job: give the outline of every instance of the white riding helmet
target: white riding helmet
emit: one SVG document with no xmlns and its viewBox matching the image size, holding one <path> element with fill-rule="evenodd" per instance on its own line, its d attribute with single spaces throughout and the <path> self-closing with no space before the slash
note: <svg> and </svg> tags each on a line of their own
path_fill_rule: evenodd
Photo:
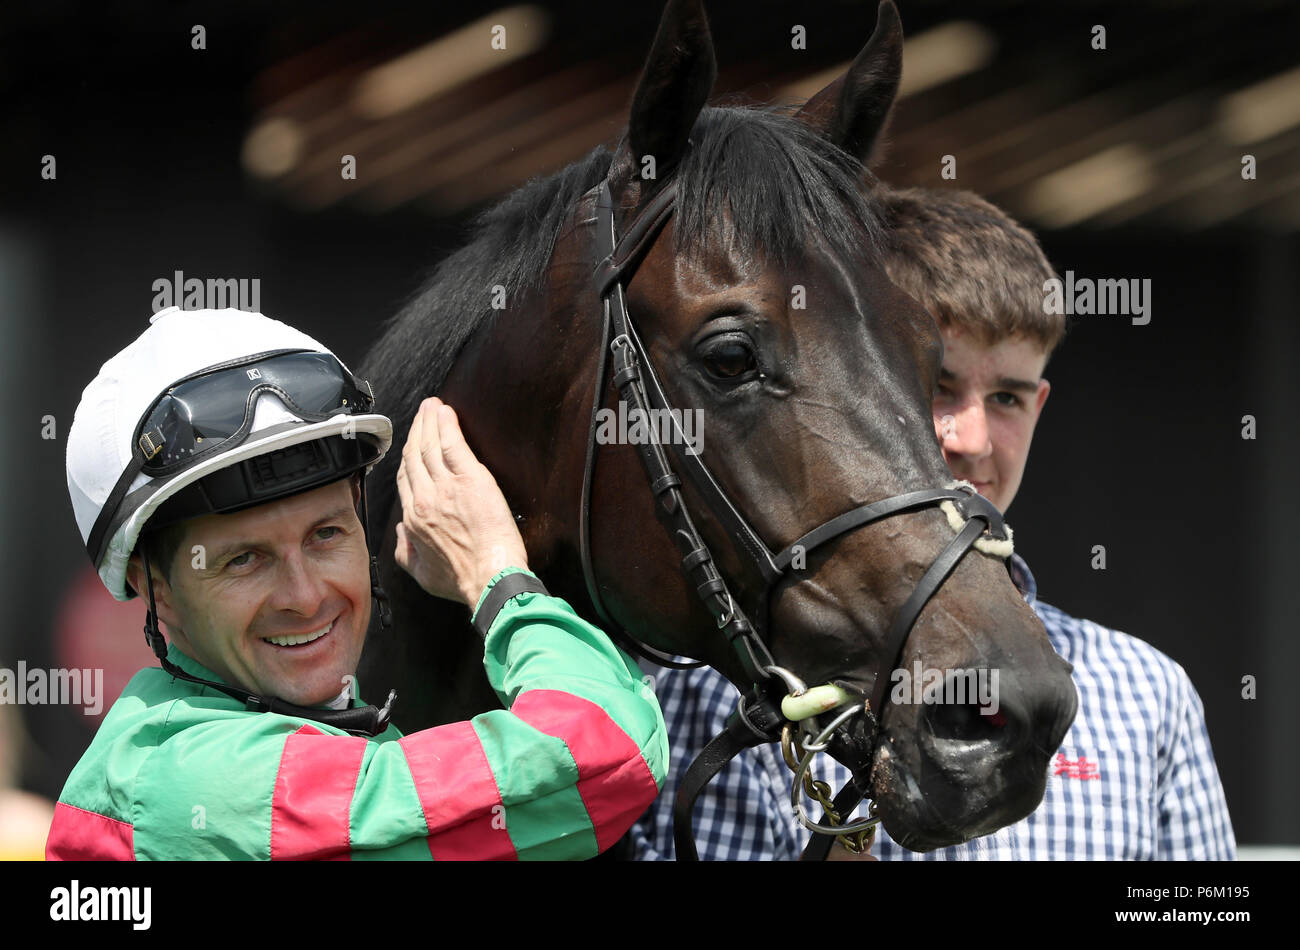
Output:
<svg viewBox="0 0 1300 950">
<path fill-rule="evenodd" d="M 386 416 L 374 412 L 374 392 L 318 341 L 279 321 L 236 309 L 187 311 L 172 307 L 155 314 L 142 335 L 106 363 L 84 391 L 69 432 L 66 459 L 69 493 L 84 543 L 103 583 L 119 602 L 137 596 L 126 581 L 126 564 L 152 515 L 155 527 L 212 512 L 236 511 L 322 485 L 364 468 L 367 472 L 385 455 L 392 442 L 392 424 Z"/>
</svg>

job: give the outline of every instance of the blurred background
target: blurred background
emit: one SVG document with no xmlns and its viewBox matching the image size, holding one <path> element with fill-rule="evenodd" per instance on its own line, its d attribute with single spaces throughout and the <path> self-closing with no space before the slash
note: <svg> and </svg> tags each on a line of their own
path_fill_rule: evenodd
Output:
<svg viewBox="0 0 1300 950">
<path fill-rule="evenodd" d="M 48 2 L 0 6 L 0 398 L 1 667 L 105 669 L 103 710 L 151 655 L 142 638 L 143 604 L 116 604 L 98 583 L 81 544 L 66 489 L 64 441 L 82 390 L 105 361 L 146 328 L 158 278 L 259 278 L 260 310 L 322 339 L 355 367 L 386 320 L 463 235 L 470 216 L 532 177 L 556 170 L 617 135 L 662 6 L 574 0 L 533 3 L 260 2 L 97 3 Z M 890 183 L 975 189 L 1037 232 L 1055 268 L 1083 277 L 1151 279 L 1151 323 L 1138 327 L 1122 316 L 1079 316 L 1046 374 L 1054 386 L 1010 520 L 1045 601 L 1145 639 L 1185 666 L 1201 696 L 1239 845 L 1300 847 L 1297 671 L 1300 508 L 1292 491 L 1298 459 L 1300 237 L 1300 4 L 1279 2 L 898 1 L 907 40 L 903 86 L 878 174 Z M 845 68 L 874 28 L 875 2 L 710 0 L 708 7 L 720 71 L 713 101 L 792 100 L 809 96 Z M 49 806 L 99 723 L 74 707 L 0 704 L 0 858 L 38 855 Z M 942 156 L 956 158 L 956 181 L 940 179 Z M 491 49 L 492 26 L 506 27 L 506 49 Z M 341 156 L 355 156 L 356 179 L 340 175 Z M 1106 570 L 1092 569 L 1093 546 L 1106 547 Z M 806 49 L 791 48 L 793 26 L 806 28 Z M 1243 676 L 1256 677 L 1257 698 L 1243 699 Z M 1245 155 L 1254 156 L 1255 179 L 1241 177 Z M 1242 439 L 1245 415 L 1255 419 L 1256 438 Z M 1105 49 L 1095 49 L 1095 25 L 1105 26 Z M 57 177 L 41 177 L 51 155 Z"/>
</svg>

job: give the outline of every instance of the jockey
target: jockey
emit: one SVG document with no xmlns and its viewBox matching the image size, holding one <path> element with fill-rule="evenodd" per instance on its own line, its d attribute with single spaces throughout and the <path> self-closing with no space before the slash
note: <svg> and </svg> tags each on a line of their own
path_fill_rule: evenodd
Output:
<svg viewBox="0 0 1300 950">
<path fill-rule="evenodd" d="M 500 489 L 466 444 L 452 409 L 427 399 L 412 424 L 398 476 L 404 519 L 398 530 L 397 561 L 428 593 L 464 601 L 485 641 L 484 669 L 505 708 L 404 737 L 389 721 L 394 694 L 379 708 L 360 703 L 355 674 L 375 601 L 382 625 L 391 622 L 368 537 L 364 476 L 392 445 L 392 422 L 376 411 L 373 391 L 317 340 L 259 313 L 167 309 L 154 316 L 148 329 L 105 365 L 83 393 L 67 442 L 68 487 L 83 541 L 103 583 L 118 601 L 148 596 L 145 634 L 161 665 L 138 672 L 109 712 L 60 794 L 46 849 L 51 859 L 588 858 L 616 842 L 663 784 L 668 749 L 662 712 L 634 663 L 528 571 L 523 543 Z"/>
</svg>

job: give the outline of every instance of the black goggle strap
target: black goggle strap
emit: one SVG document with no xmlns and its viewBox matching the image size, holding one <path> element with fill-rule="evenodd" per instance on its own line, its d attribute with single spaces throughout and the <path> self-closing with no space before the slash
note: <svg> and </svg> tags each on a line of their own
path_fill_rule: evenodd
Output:
<svg viewBox="0 0 1300 950">
<path fill-rule="evenodd" d="M 341 710 L 324 710 L 292 704 L 274 697 L 264 697 L 239 688 L 193 676 L 170 662 L 166 657 L 166 643 L 158 627 L 156 608 L 147 548 L 142 545 L 141 552 L 149 602 L 144 629 L 146 640 L 165 672 L 175 677 L 217 690 L 243 703 L 250 711 L 268 712 L 315 721 L 360 736 L 378 736 L 388 728 L 396 691 L 391 689 L 382 709 L 371 705 Z"/>
<path fill-rule="evenodd" d="M 142 469 L 147 460 L 141 455 L 138 445 L 133 445 L 133 454 L 125 469 L 104 503 L 89 534 L 86 544 L 86 549 L 93 563 L 98 570 L 108 542 L 108 532 L 114 522 L 119 506 L 130 490 L 130 486 Z"/>
</svg>

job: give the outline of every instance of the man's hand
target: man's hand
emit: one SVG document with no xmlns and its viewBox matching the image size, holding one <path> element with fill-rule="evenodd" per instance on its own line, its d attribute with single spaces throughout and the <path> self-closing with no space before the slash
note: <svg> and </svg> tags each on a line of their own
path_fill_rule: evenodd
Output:
<svg viewBox="0 0 1300 950">
<path fill-rule="evenodd" d="M 396 479 L 404 516 L 397 528 L 396 560 L 429 594 L 466 603 L 472 610 L 491 577 L 506 567 L 527 568 L 526 550 L 509 507 L 491 472 L 479 462 L 466 443 L 454 410 L 435 396 L 423 401 L 412 423 Z"/>
</svg>

